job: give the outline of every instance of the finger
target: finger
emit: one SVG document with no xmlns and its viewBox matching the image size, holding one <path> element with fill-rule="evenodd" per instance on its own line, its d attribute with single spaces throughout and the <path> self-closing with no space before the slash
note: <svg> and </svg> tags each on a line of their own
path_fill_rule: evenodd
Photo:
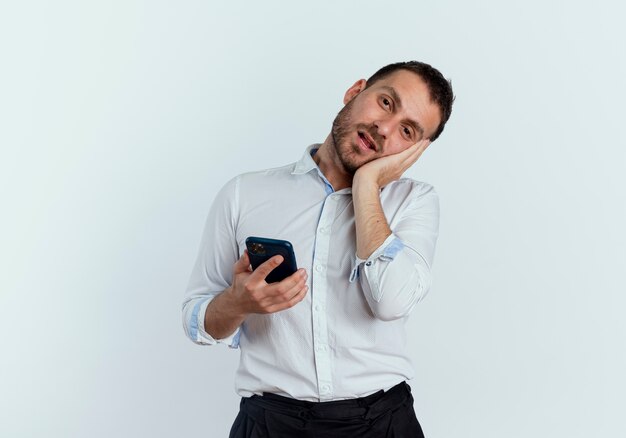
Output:
<svg viewBox="0 0 626 438">
<path fill-rule="evenodd" d="M 245 272 L 249 272 L 250 268 L 250 262 L 247 250 L 244 250 L 244 252 L 240 258 L 237 261 L 234 266 L 234 273 L 237 274 Z"/>
<path fill-rule="evenodd" d="M 411 155 L 407 159 L 411 161 L 411 165 L 417 161 L 421 155 L 431 143 L 429 139 L 424 139 L 414 145 L 415 149 L 411 151 Z"/>
<path fill-rule="evenodd" d="M 277 284 L 280 285 L 284 285 L 289 288 L 293 288 L 296 284 L 308 278 L 308 275 L 305 268 L 300 268 L 295 272 L 288 277 L 287 277 Z"/>
<path fill-rule="evenodd" d="M 420 146 L 419 148 L 421 152 L 425 151 L 431 143 L 430 139 L 424 139 L 418 143 Z"/>
<path fill-rule="evenodd" d="M 308 275 L 305 268 L 299 269 L 293 274 L 279 282 L 273 284 L 275 291 L 274 295 L 279 295 L 287 293 L 291 290 L 297 287 L 301 287 L 307 279 Z"/>
<path fill-rule="evenodd" d="M 422 152 L 423 144 L 422 140 L 412 145 L 404 151 L 402 152 L 400 165 L 402 166 L 402 171 L 404 171 L 414 164 L 420 156 Z"/>
<path fill-rule="evenodd" d="M 421 144 L 421 142 L 418 142 L 412 145 L 404 151 L 403 152 L 404 157 L 406 157 L 410 156 L 416 152 L 419 148 Z"/>
<path fill-rule="evenodd" d="M 410 163 L 412 155 L 415 153 L 417 147 L 417 143 L 412 145 L 403 151 L 385 156 L 384 158 L 387 168 L 392 169 L 401 169 L 402 171 L 409 167 L 408 163 Z M 381 165 L 382 165 L 383 161 L 380 161 Z"/>
<path fill-rule="evenodd" d="M 284 295 L 286 299 L 287 303 L 291 302 L 304 291 L 305 291 L 309 288 L 306 284 L 306 280 L 302 280 L 304 281 L 301 283 L 300 282 L 293 288 L 286 293 Z"/>
<path fill-rule="evenodd" d="M 287 304 L 291 307 L 297 303 L 303 300 L 307 293 L 309 288 L 308 285 L 304 285 L 288 302 Z"/>
<path fill-rule="evenodd" d="M 279 282 L 273 283 L 265 290 L 266 299 L 263 304 L 270 305 L 284 301 L 292 296 L 305 285 L 308 276 L 305 269 L 301 268 L 293 274 Z"/>
<path fill-rule="evenodd" d="M 308 287 L 309 286 L 305 285 L 295 293 L 289 300 L 269 306 L 266 309 L 268 313 L 274 313 L 280 311 L 285 310 L 294 306 L 303 300 L 306 295 L 308 291 Z"/>
<path fill-rule="evenodd" d="M 412 165 L 412 163 L 418 158 L 421 153 L 422 149 L 422 142 L 418 142 L 408 149 L 408 154 L 405 160 L 406 161 L 410 161 Z"/>
<path fill-rule="evenodd" d="M 430 143 L 430 139 L 422 139 L 416 143 L 410 148 L 409 149 L 411 152 L 411 154 L 420 151 L 420 152 L 426 149 Z"/>
<path fill-rule="evenodd" d="M 277 267 L 283 262 L 284 258 L 280 254 L 272 257 L 268 260 L 256 268 L 253 273 L 250 279 L 253 281 L 259 281 L 263 280 Z"/>
</svg>

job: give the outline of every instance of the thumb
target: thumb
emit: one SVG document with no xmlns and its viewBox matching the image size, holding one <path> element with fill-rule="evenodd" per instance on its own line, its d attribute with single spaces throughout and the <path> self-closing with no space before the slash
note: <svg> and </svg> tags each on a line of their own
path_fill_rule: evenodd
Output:
<svg viewBox="0 0 626 438">
<path fill-rule="evenodd" d="M 234 266 L 234 274 L 244 273 L 245 272 L 249 272 L 249 268 L 250 262 L 247 249 L 243 251 L 245 252 L 242 255 L 237 261 Z"/>
</svg>

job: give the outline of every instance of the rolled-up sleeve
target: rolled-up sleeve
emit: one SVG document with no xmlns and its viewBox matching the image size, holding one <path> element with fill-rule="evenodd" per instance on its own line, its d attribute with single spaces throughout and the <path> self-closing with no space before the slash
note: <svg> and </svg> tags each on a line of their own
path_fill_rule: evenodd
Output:
<svg viewBox="0 0 626 438">
<path fill-rule="evenodd" d="M 233 348 L 238 348 L 240 328 L 224 339 L 216 339 L 206 332 L 204 326 L 204 318 L 207 307 L 212 299 L 228 287 L 232 280 L 233 266 L 239 257 L 239 252 L 235 237 L 238 214 L 238 178 L 233 178 L 220 191 L 213 202 L 206 221 L 197 258 L 183 299 L 182 310 L 183 328 L 189 339 L 195 343 L 203 345 L 213 345 L 217 343 L 223 343 Z"/>
<path fill-rule="evenodd" d="M 437 194 L 432 186 L 425 184 L 415 187 L 404 201 L 402 207 L 391 219 L 390 226 L 392 233 L 365 261 L 355 256 L 350 281 L 359 281 L 369 305 L 375 317 L 387 321 L 394 320 L 408 316 L 417 303 L 422 300 L 429 291 L 432 281 L 431 269 L 434 258 L 439 222 L 439 202 Z"/>
</svg>

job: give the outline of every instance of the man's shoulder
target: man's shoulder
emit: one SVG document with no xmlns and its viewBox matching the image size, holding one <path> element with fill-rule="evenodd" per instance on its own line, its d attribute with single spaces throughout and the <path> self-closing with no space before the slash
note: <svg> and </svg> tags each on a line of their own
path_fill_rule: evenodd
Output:
<svg viewBox="0 0 626 438">
<path fill-rule="evenodd" d="M 241 196 L 245 196 L 246 200 L 253 196 L 259 196 L 265 193 L 274 193 L 278 188 L 289 186 L 289 177 L 291 177 L 294 164 L 254 171 L 244 172 L 231 177 L 223 185 L 216 195 L 215 202 L 226 204 L 237 204 Z"/>
<path fill-rule="evenodd" d="M 278 187 L 283 183 L 288 183 L 293 177 L 293 170 L 296 163 L 292 163 L 282 166 L 253 171 L 243 172 L 229 179 L 224 185 L 223 190 L 237 194 L 242 190 L 248 191 L 252 190 L 253 192 L 267 190 Z"/>
<path fill-rule="evenodd" d="M 409 192 L 415 196 L 420 196 L 424 195 L 429 194 L 436 196 L 436 192 L 434 186 L 429 183 L 421 181 L 415 180 L 411 178 L 405 177 L 407 178 L 401 178 L 391 183 L 384 188 L 390 192 Z"/>
<path fill-rule="evenodd" d="M 295 163 L 291 163 L 286 165 L 259 170 L 252 171 L 246 172 L 240 174 L 236 177 L 240 180 L 251 181 L 259 180 L 276 177 L 283 177 L 287 178 L 291 176 L 294 169 Z"/>
</svg>

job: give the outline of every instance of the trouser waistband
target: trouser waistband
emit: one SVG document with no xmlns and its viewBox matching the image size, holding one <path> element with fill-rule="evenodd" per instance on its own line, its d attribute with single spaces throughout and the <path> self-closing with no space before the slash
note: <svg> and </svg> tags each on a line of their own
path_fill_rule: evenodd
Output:
<svg viewBox="0 0 626 438">
<path fill-rule="evenodd" d="M 373 419 L 386 412 L 402 405 L 410 396 L 410 388 L 405 381 L 386 391 L 379 391 L 366 397 L 344 400 L 325 402 L 311 402 L 293 399 L 273 394 L 264 393 L 261 397 L 257 395 L 247 398 L 242 398 L 240 408 L 256 420 L 264 424 L 264 410 L 281 413 L 293 417 L 297 417 L 305 420 L 314 419 L 343 419 L 354 418 Z"/>
</svg>

